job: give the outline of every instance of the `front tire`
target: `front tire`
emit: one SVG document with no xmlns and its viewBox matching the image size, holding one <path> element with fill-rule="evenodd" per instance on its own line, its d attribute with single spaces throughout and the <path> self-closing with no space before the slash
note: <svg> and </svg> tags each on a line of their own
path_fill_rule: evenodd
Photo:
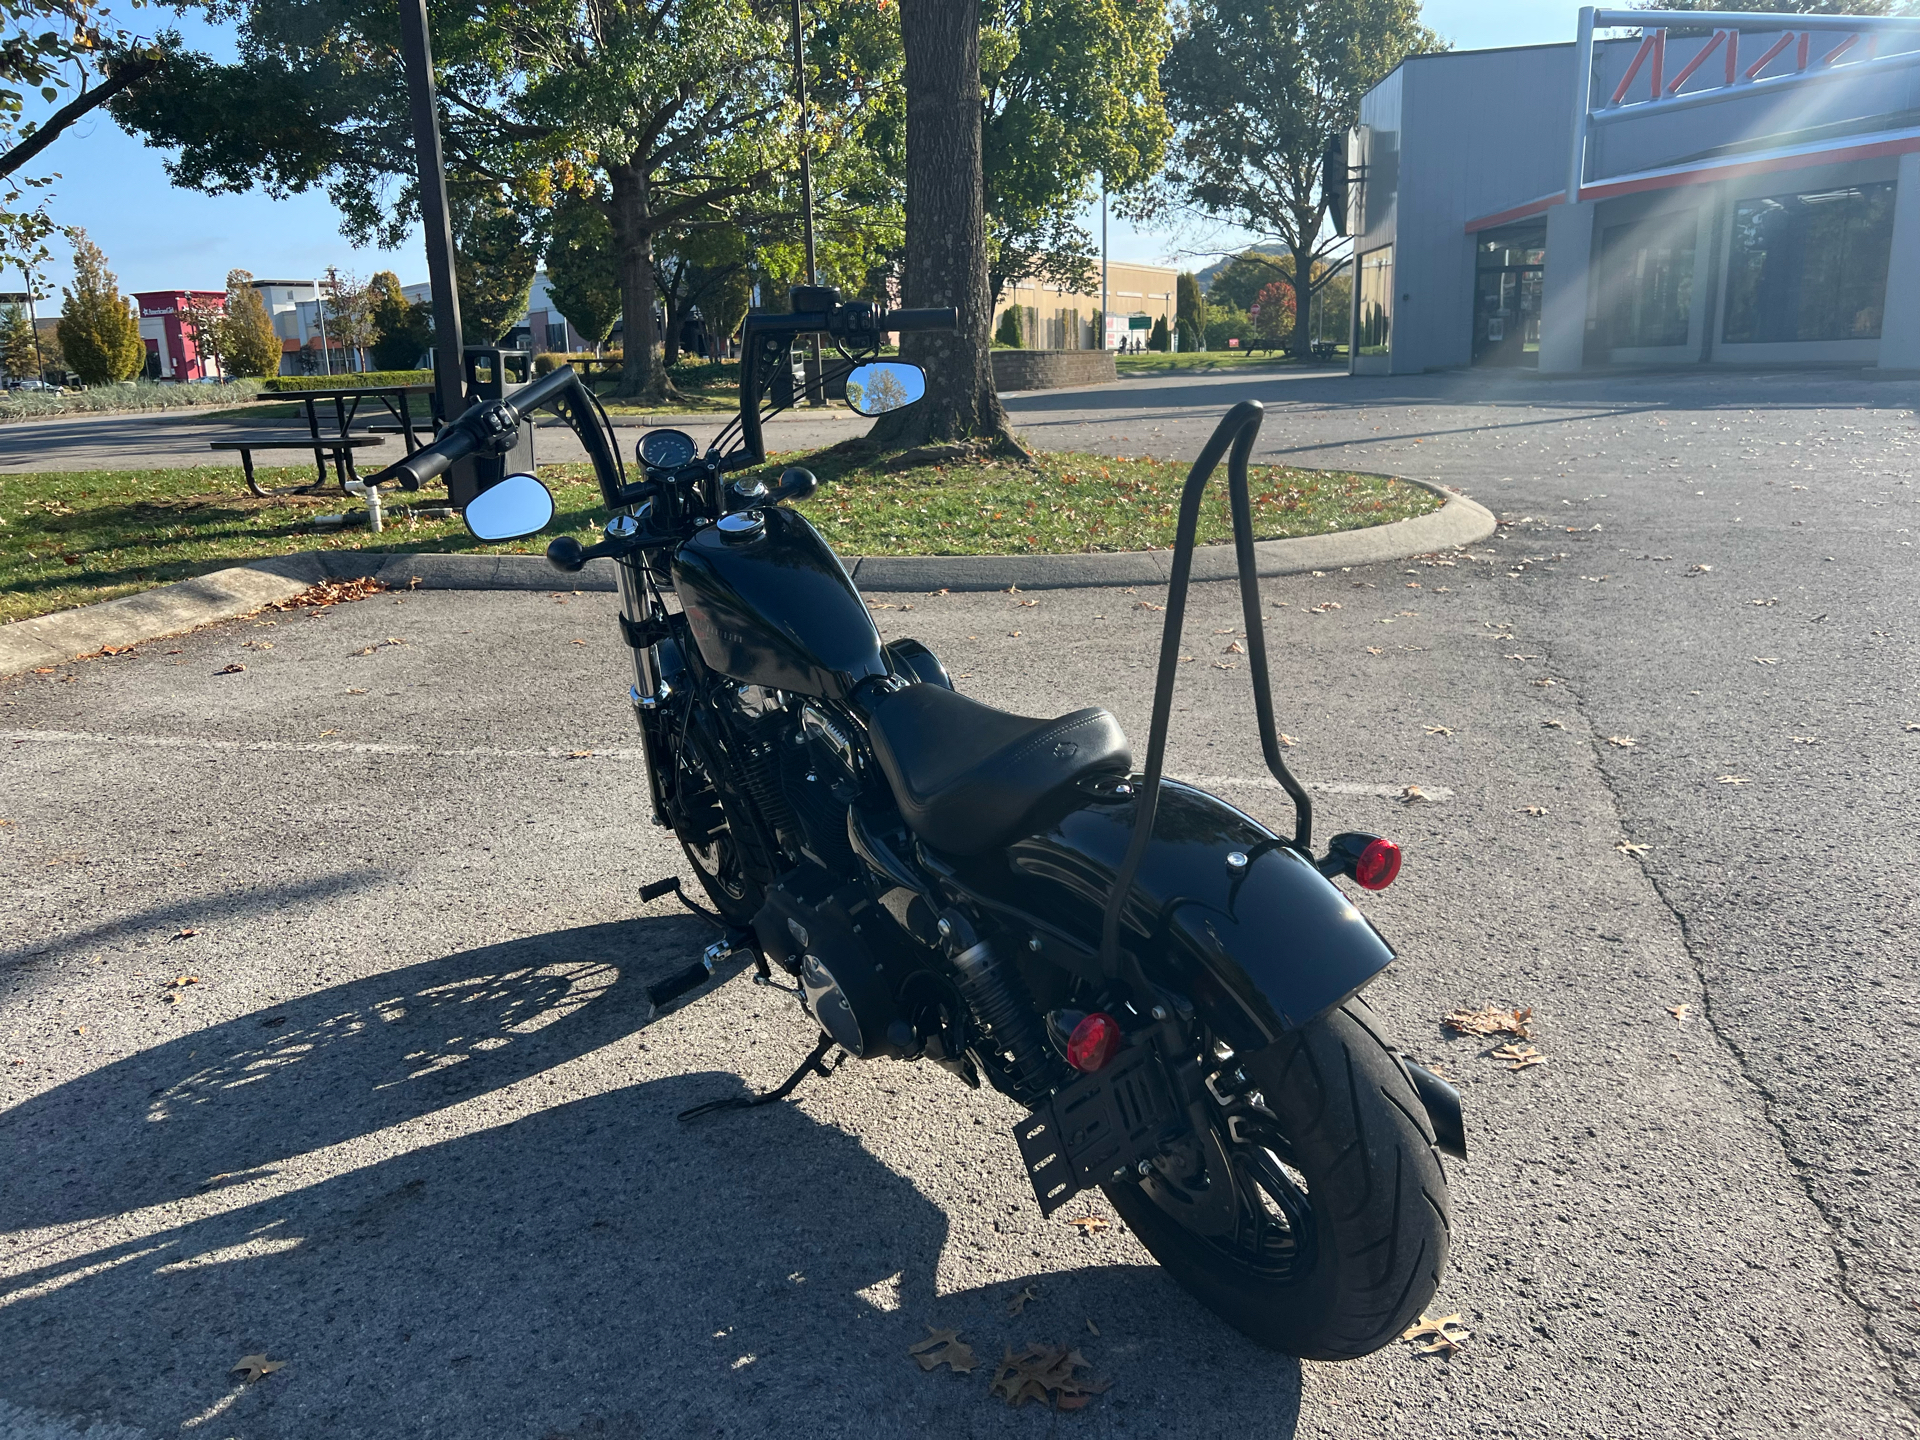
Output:
<svg viewBox="0 0 1920 1440">
<path fill-rule="evenodd" d="M 1311 1360 L 1348 1360 L 1371 1353 L 1391 1341 L 1419 1316 L 1437 1289 L 1449 1252 L 1449 1198 L 1430 1122 L 1407 1073 L 1377 1030 L 1371 1011 L 1358 997 L 1242 1063 L 1265 1104 L 1238 1108 L 1236 1124 L 1219 1130 L 1234 1176 L 1239 1217 L 1230 1233 L 1204 1236 L 1183 1224 L 1167 1192 L 1130 1182 L 1102 1187 L 1119 1214 L 1182 1287 L 1250 1338 L 1270 1348 Z"/>
</svg>

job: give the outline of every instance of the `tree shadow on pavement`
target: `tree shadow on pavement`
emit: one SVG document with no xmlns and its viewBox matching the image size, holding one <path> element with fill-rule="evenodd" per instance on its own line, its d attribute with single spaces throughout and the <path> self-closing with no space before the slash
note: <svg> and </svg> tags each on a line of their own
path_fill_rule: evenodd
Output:
<svg viewBox="0 0 1920 1440">
<path fill-rule="evenodd" d="M 285 1159 L 363 1136 L 506 1086 L 639 1030 L 650 1017 L 644 986 L 682 963 L 700 925 L 679 917 L 653 917 L 538 935 L 481 948 L 315 992 L 133 1054 L 0 1113 L 0 1152 L 8 1155 L 6 1184 L 0 1187 L 0 1234 L 112 1215 L 236 1185 Z"/>
</svg>

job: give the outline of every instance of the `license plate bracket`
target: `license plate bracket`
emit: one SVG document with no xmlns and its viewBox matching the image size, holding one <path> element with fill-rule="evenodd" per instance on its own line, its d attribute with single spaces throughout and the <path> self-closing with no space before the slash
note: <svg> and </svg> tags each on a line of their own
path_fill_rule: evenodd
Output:
<svg viewBox="0 0 1920 1440">
<path fill-rule="evenodd" d="M 1179 1113 L 1163 1068 L 1151 1048 L 1139 1044 L 1125 1049 L 1102 1070 L 1081 1077 L 1054 1092 L 1013 1130 L 1043 1216 L 1050 1216 L 1086 1187 L 1126 1178 L 1142 1159 L 1151 1158 L 1180 1128 Z"/>
</svg>

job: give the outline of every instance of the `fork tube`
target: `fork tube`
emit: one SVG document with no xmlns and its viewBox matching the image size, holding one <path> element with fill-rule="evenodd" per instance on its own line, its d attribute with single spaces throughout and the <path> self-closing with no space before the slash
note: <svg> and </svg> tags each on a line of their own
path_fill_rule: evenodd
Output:
<svg viewBox="0 0 1920 1440">
<path fill-rule="evenodd" d="M 1138 798 L 1133 832 L 1104 911 L 1100 960 L 1108 974 L 1120 974 L 1118 924 L 1152 834 L 1156 816 L 1200 504 L 1208 481 L 1229 446 L 1229 494 L 1257 720 L 1264 757 L 1270 771 L 1296 805 L 1295 845 L 1310 850 L 1312 817 L 1310 799 L 1281 757 L 1273 717 L 1248 489 L 1248 458 L 1264 417 L 1262 404 L 1243 400 L 1224 417 L 1193 466 L 1183 490 L 1154 697 L 1143 792 Z M 1144 1000 L 1152 1000 L 1145 974 L 1136 960 L 1128 969 L 1128 980 Z"/>
</svg>

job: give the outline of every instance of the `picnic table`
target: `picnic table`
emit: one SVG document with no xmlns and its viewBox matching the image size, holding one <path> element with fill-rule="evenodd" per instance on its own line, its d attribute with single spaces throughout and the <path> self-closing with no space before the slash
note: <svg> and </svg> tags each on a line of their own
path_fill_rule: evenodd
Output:
<svg viewBox="0 0 1920 1440">
<path fill-rule="evenodd" d="M 360 480 L 352 457 L 355 449 L 383 444 L 382 434 L 400 433 L 407 455 L 413 454 L 423 443 L 415 428 L 432 433 L 434 421 L 416 422 L 410 406 L 414 395 L 431 395 L 433 388 L 428 382 L 372 386 L 355 386 L 268 393 L 256 397 L 262 401 L 298 400 L 303 403 L 308 427 L 305 434 L 262 435 L 255 433 L 209 442 L 214 451 L 238 451 L 249 489 L 259 497 L 277 493 L 314 493 L 327 485 L 329 460 L 342 491 Z M 318 478 L 312 484 L 263 489 L 255 476 L 253 453 L 268 450 L 309 450 L 314 456 Z M 392 422 L 371 425 L 362 433 L 351 432 L 363 404 L 374 401 Z M 323 429 L 321 406 L 330 406 L 329 426 Z"/>
</svg>

